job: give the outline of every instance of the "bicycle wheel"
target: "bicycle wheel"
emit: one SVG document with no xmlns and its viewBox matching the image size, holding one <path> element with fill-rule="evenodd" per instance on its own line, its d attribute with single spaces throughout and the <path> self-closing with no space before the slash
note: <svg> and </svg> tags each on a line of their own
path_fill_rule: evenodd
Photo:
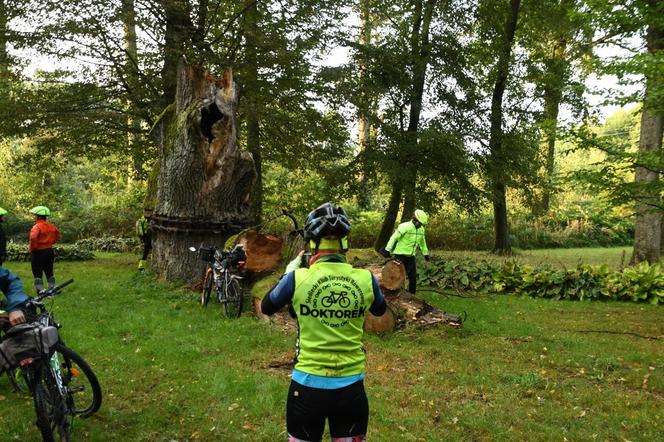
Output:
<svg viewBox="0 0 664 442">
<path fill-rule="evenodd" d="M 224 286 L 225 290 L 224 311 L 226 317 L 232 318 L 236 318 L 240 316 L 242 311 L 243 295 L 241 285 L 237 279 L 232 279 Z"/>
<path fill-rule="evenodd" d="M 211 268 L 208 268 L 203 285 L 201 296 L 201 305 L 206 307 L 209 302 L 210 297 L 213 283 L 213 272 Z"/>
<path fill-rule="evenodd" d="M 7 371 L 7 376 L 10 383 L 16 392 L 21 393 L 29 393 L 29 386 L 25 374 L 22 370 L 18 369 L 11 369 Z"/>
<path fill-rule="evenodd" d="M 69 394 L 70 407 L 72 408 L 74 414 L 84 418 L 88 417 L 98 411 L 102 402 L 102 391 L 98 380 L 93 370 L 83 358 L 74 351 L 60 343 L 56 347 L 56 353 L 60 362 L 62 380 Z"/>
<path fill-rule="evenodd" d="M 33 398 L 37 419 L 36 423 L 41 434 L 44 442 L 66 442 L 70 441 L 70 433 L 73 417 L 64 399 L 50 370 L 46 366 L 41 369 L 43 373 L 36 375 L 39 377 L 34 384 L 33 391 Z"/>
</svg>

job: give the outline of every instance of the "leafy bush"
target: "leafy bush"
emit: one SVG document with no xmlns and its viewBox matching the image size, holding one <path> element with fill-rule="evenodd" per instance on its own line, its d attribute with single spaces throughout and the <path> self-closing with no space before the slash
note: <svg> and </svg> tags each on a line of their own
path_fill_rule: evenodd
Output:
<svg viewBox="0 0 664 442">
<path fill-rule="evenodd" d="M 76 245 L 84 249 L 95 251 L 110 252 L 137 252 L 141 246 L 140 242 L 134 238 L 112 237 L 99 237 L 95 238 L 87 238 L 76 241 Z"/>
<path fill-rule="evenodd" d="M 94 259 L 94 254 L 92 250 L 77 244 L 58 244 L 53 247 L 55 252 L 55 261 L 84 261 Z M 10 242 L 7 246 L 8 261 L 30 261 L 30 256 L 27 244 L 22 244 Z"/>
<path fill-rule="evenodd" d="M 650 265 L 646 262 L 620 271 L 610 271 L 606 265 L 594 266 L 579 264 L 575 269 L 557 270 L 542 266 L 536 268 L 511 261 L 502 263 L 497 261 L 445 260 L 433 257 L 429 266 L 424 266 L 418 275 L 418 283 L 423 286 L 430 286 L 448 289 L 498 293 L 511 293 L 543 298 L 577 300 L 620 300 L 655 304 L 664 303 L 664 274 L 659 264 Z"/>
</svg>

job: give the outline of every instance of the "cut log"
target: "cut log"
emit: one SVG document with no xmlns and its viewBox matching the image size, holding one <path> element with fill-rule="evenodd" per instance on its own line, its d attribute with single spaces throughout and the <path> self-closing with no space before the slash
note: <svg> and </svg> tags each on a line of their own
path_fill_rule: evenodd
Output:
<svg viewBox="0 0 664 442">
<path fill-rule="evenodd" d="M 382 266 L 381 277 L 381 286 L 391 291 L 398 290 L 403 286 L 406 276 L 405 266 L 400 262 L 394 260 L 390 260 Z"/>
<path fill-rule="evenodd" d="M 254 230 L 249 230 L 240 234 L 237 239 L 238 243 L 243 244 L 247 258 L 244 268 L 248 271 L 259 273 L 276 270 L 279 266 L 281 262 L 284 241 L 276 235 L 260 233 Z"/>
<path fill-rule="evenodd" d="M 403 264 L 395 260 L 391 260 L 382 265 L 374 265 L 367 267 L 367 270 L 371 271 L 376 278 L 384 294 L 386 295 L 399 293 L 403 286 L 406 276 L 405 268 Z"/>
<path fill-rule="evenodd" d="M 365 330 L 369 332 L 378 333 L 394 330 L 397 324 L 397 318 L 393 310 L 388 306 L 386 312 L 381 316 L 375 316 L 367 311 L 364 327 Z"/>
</svg>

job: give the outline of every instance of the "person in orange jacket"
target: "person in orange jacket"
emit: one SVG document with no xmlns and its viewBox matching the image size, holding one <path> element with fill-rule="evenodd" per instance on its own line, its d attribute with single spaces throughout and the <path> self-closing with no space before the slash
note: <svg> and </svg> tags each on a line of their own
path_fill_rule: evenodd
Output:
<svg viewBox="0 0 664 442">
<path fill-rule="evenodd" d="M 36 206 L 30 210 L 35 222 L 30 232 L 29 241 L 29 250 L 31 257 L 31 266 L 34 279 L 34 285 L 37 293 L 44 289 L 42 274 L 46 274 L 48 288 L 55 287 L 55 278 L 53 272 L 54 255 L 53 245 L 59 241 L 61 236 L 59 231 L 55 225 L 47 221 L 47 217 L 51 214 L 49 208 L 44 206 Z"/>
</svg>

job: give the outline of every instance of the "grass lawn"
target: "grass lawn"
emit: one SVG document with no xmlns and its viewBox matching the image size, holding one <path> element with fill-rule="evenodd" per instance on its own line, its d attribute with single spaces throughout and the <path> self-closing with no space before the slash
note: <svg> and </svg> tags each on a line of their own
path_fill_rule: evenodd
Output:
<svg viewBox="0 0 664 442">
<path fill-rule="evenodd" d="M 450 312 L 466 311 L 469 316 L 463 328 L 408 329 L 379 336 L 367 335 L 367 387 L 371 410 L 369 439 L 378 441 L 501 440 L 625 440 L 638 441 L 663 440 L 664 428 L 664 307 L 620 303 L 564 302 L 505 296 L 444 297 L 434 293 L 421 293 L 430 302 Z M 55 302 L 54 314 L 63 325 L 61 332 L 66 342 L 88 360 L 99 376 L 105 395 L 101 410 L 93 418 L 75 420 L 74 440 L 109 441 L 285 441 L 285 400 L 290 370 L 284 367 L 293 358 L 295 334 L 257 320 L 247 312 L 239 320 L 223 320 L 219 306 L 212 304 L 204 310 L 198 303 L 198 294 L 135 273 L 136 256 L 103 254 L 98 260 L 82 263 L 56 263 L 56 275 L 61 281 L 72 276 L 76 280 Z M 39 441 L 31 398 L 13 393 L 5 377 L 0 378 L 0 441 Z M 603 259 L 618 267 L 621 252 L 614 248 L 524 252 L 522 258 L 575 265 L 579 257 L 591 263 Z M 30 284 L 28 263 L 11 263 L 7 266 Z"/>
</svg>

